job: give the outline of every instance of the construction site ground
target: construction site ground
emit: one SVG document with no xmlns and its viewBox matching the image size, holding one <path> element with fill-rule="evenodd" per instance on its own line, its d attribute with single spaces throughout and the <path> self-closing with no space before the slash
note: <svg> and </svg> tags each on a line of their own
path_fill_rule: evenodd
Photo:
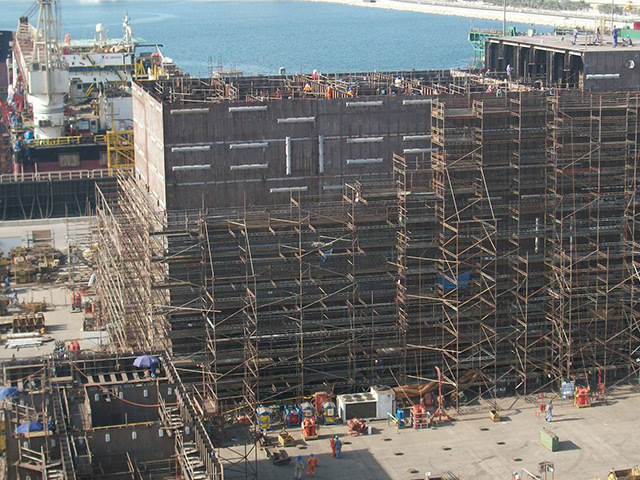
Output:
<svg viewBox="0 0 640 480">
<path fill-rule="evenodd" d="M 588 408 L 577 409 L 570 400 L 554 400 L 553 421 L 549 424 L 542 417 L 536 418 L 537 399 L 511 398 L 500 399 L 499 406 L 503 421 L 496 423 L 491 421 L 487 409 L 460 415 L 455 423 L 424 430 L 402 429 L 398 432 L 394 426 L 388 426 L 386 421 L 371 422 L 373 429 L 372 435 L 350 437 L 346 425 L 321 427 L 319 439 L 303 443 L 298 428 L 290 430 L 296 440 L 296 446 L 285 449 L 292 458 L 291 465 L 280 467 L 272 465 L 261 450 L 258 454 L 258 477 L 262 480 L 294 479 L 294 462 L 297 455 L 303 455 L 305 472 L 310 452 L 319 458 L 315 477 L 334 480 L 425 480 L 425 472 L 431 472 L 434 477 L 448 471 L 465 480 L 508 480 L 515 470 L 524 478 L 531 478 L 523 469 L 537 475 L 539 462 L 547 461 L 555 463 L 555 479 L 592 480 L 597 477 L 606 479 L 610 468 L 625 469 L 639 463 L 636 414 L 640 409 L 640 390 L 636 387 L 623 387 L 608 396 L 606 403 Z M 543 427 L 559 436 L 559 451 L 549 452 L 540 443 L 540 432 Z M 343 459 L 332 459 L 329 440 L 336 433 L 343 442 Z M 270 432 L 270 436 L 275 442 L 278 432 Z"/>
<path fill-rule="evenodd" d="M 92 331 L 83 332 L 83 314 L 79 312 L 72 312 L 70 301 L 71 291 L 64 286 L 48 285 L 18 285 L 12 287 L 17 291 L 19 302 L 39 302 L 44 301 L 47 305 L 47 309 L 44 313 L 45 319 L 45 334 L 41 337 L 44 341 L 41 346 L 35 347 L 7 348 L 4 334 L 0 346 L 0 360 L 43 356 L 52 354 L 56 340 L 63 340 L 68 347 L 70 341 L 78 339 L 81 350 L 101 350 L 103 345 L 108 342 L 106 332 Z M 11 315 L 0 317 L 0 322 L 11 321 Z M 102 339 L 99 337 L 102 332 Z"/>
<path fill-rule="evenodd" d="M 46 327 L 42 345 L 37 347 L 8 348 L 6 344 L 6 337 L 4 333 L 0 345 L 0 360 L 14 358 L 23 358 L 48 355 L 54 351 L 55 340 L 63 340 L 68 347 L 70 341 L 78 340 L 82 350 L 100 350 L 107 340 L 106 332 L 102 332 L 102 339 L 99 331 L 83 331 L 83 313 L 71 311 L 71 276 L 74 280 L 74 286 L 78 289 L 84 284 L 92 270 L 74 260 L 74 265 L 64 264 L 57 273 L 54 282 L 16 284 L 12 274 L 10 289 L 17 291 L 19 303 L 44 302 L 48 306 L 44 314 Z M 0 226 L 0 248 L 6 256 L 11 248 L 28 246 L 34 232 L 46 230 L 51 232 L 52 246 L 67 255 L 70 246 L 83 248 L 91 244 L 91 217 L 36 220 L 12 221 L 3 222 Z M 5 326 L 11 323 L 12 315 L 19 310 L 10 306 L 8 315 L 0 317 L 0 325 Z"/>
</svg>

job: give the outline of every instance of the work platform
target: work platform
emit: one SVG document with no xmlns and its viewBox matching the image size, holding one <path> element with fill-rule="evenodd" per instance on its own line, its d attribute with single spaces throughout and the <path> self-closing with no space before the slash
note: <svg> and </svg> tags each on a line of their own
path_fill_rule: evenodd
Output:
<svg viewBox="0 0 640 480">
<path fill-rule="evenodd" d="M 292 431 L 297 445 L 285 449 L 294 461 L 298 454 L 303 456 L 305 464 L 311 452 L 320 459 L 315 476 L 335 480 L 365 479 L 370 480 L 424 480 L 427 472 L 432 472 L 431 478 L 486 480 L 509 479 L 515 470 L 522 478 L 530 478 L 525 471 L 539 475 L 538 465 L 544 461 L 553 462 L 556 479 L 592 480 L 597 477 L 606 479 L 610 468 L 621 469 L 631 468 L 638 463 L 636 443 L 628 440 L 635 436 L 635 424 L 629 421 L 640 406 L 640 394 L 637 389 L 628 387 L 618 390 L 610 396 L 608 404 L 588 409 L 575 409 L 572 399 L 564 400 L 554 399 L 554 417 L 551 423 L 536 417 L 537 405 L 523 398 L 504 398 L 498 402 L 502 422 L 492 422 L 486 409 L 465 413 L 451 425 L 419 430 L 408 428 L 398 430 L 384 421 L 370 422 L 374 434 L 350 438 L 345 425 L 320 427 L 320 439 L 303 443 L 298 432 Z M 273 466 L 262 451 L 258 457 L 258 479 L 263 480 L 277 480 L 293 477 L 294 462 L 285 467 Z M 540 431 L 544 428 L 559 436 L 559 450 L 551 453 L 540 444 Z M 329 440 L 336 433 L 343 442 L 341 459 L 332 458 Z M 455 476 L 444 476 L 448 472 Z"/>
<path fill-rule="evenodd" d="M 634 90 L 640 88 L 640 44 L 624 45 L 622 37 L 618 38 L 618 46 L 614 48 L 611 36 L 601 37 L 600 42 L 596 44 L 594 34 L 579 34 L 574 45 L 572 36 L 547 35 L 496 37 L 487 39 L 485 67 L 493 72 L 506 72 L 508 64 L 513 68 L 512 79 L 531 83 L 540 82 L 539 85 L 547 88 L 558 87 L 577 87 L 581 89 L 597 91 L 624 90 Z"/>
</svg>

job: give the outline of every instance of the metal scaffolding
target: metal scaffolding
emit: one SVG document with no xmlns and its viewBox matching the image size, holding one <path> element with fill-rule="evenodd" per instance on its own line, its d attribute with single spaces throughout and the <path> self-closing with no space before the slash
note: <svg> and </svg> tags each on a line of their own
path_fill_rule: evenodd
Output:
<svg viewBox="0 0 640 480">
<path fill-rule="evenodd" d="M 103 320 L 118 348 L 161 349 L 199 362 L 203 377 L 194 394 L 214 417 L 232 411 L 250 412 L 260 403 L 295 399 L 314 391 L 356 392 L 375 384 L 399 385 L 432 383 L 434 367 L 442 368 L 445 394 L 456 409 L 489 402 L 508 392 L 526 395 L 557 388 L 567 380 L 603 388 L 637 373 L 640 343 L 638 248 L 638 98 L 622 93 L 504 91 L 499 94 L 442 95 L 431 100 L 430 135 L 417 135 L 431 148 L 410 149 L 406 156 L 395 155 L 386 172 L 344 178 L 339 188 L 310 192 L 299 186 L 276 186 L 240 206 L 164 211 L 132 178 L 121 174 L 120 191 L 100 191 L 99 213 L 101 253 L 99 270 Z M 323 177 L 308 173 L 319 186 Z"/>
<path fill-rule="evenodd" d="M 438 293 L 441 306 L 440 333 L 443 378 L 453 389 L 452 405 L 460 409 L 460 393 L 471 386 L 472 398 L 488 395 L 495 399 L 497 378 L 496 366 L 498 337 L 497 326 L 497 235 L 496 220 L 484 173 L 483 143 L 485 132 L 485 114 L 489 113 L 482 102 L 474 101 L 472 105 L 461 104 L 451 108 L 450 104 L 438 101 L 432 105 L 432 161 L 434 190 L 439 201 L 436 207 L 439 235 L 440 256 L 438 264 Z M 467 385 L 460 384 L 472 371 L 475 375 L 474 381 Z"/>
<path fill-rule="evenodd" d="M 510 317 L 510 328 L 514 331 L 512 341 L 514 355 L 513 368 L 517 376 L 516 391 L 525 395 L 545 385 L 547 336 L 550 331 L 545 320 L 545 306 L 547 299 L 548 276 L 545 271 L 546 202 L 545 189 L 545 177 L 540 167 L 546 160 L 544 146 L 546 142 L 547 100 L 545 96 L 519 93 L 510 98 L 511 124 L 514 146 L 510 159 L 510 174 L 511 182 L 509 194 L 511 198 L 508 221 L 512 223 L 508 237 L 511 249 L 508 256 L 510 272 L 510 303 L 507 310 Z"/>
</svg>

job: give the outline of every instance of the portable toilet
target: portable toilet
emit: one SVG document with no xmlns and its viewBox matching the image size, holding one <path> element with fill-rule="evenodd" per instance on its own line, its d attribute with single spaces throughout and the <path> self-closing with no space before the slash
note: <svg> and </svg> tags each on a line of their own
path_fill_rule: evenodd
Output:
<svg viewBox="0 0 640 480">
<path fill-rule="evenodd" d="M 260 430 L 271 430 L 273 423 L 272 414 L 271 410 L 267 408 L 262 405 L 260 405 L 256 411 L 257 415 L 258 425 Z"/>
<path fill-rule="evenodd" d="M 305 418 L 310 418 L 315 416 L 315 412 L 313 407 L 312 406 L 309 402 L 302 402 L 300 405 L 300 409 L 302 413 L 302 417 Z"/>
<path fill-rule="evenodd" d="M 337 413 L 336 404 L 331 401 L 326 401 L 322 406 L 323 417 L 323 421 L 324 425 L 333 425 L 337 423 Z"/>
<path fill-rule="evenodd" d="M 300 408 L 296 404 L 292 405 L 285 405 L 284 410 L 284 422 L 286 427 L 299 426 L 302 419 L 302 414 Z"/>
</svg>

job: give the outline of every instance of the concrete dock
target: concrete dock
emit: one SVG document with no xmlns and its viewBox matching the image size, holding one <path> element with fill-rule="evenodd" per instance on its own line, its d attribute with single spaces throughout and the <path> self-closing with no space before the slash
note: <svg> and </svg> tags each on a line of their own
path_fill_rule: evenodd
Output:
<svg viewBox="0 0 640 480">
<path fill-rule="evenodd" d="M 304 465 L 312 452 L 319 460 L 315 478 L 338 480 L 366 479 L 371 480 L 423 480 L 427 471 L 436 476 L 448 471 L 464 480 L 509 480 L 514 470 L 524 478 L 530 478 L 524 470 L 538 475 L 538 463 L 547 461 L 555 463 L 555 479 L 591 480 L 597 477 L 605 479 L 610 468 L 620 469 L 629 468 L 640 462 L 635 431 L 637 424 L 634 419 L 640 406 L 640 394 L 637 387 L 623 387 L 610 396 L 605 404 L 577 410 L 570 400 L 554 399 L 554 417 L 551 423 L 536 417 L 537 406 L 520 398 L 504 398 L 499 403 L 503 420 L 497 424 L 490 420 L 487 411 L 461 415 L 455 423 L 424 430 L 403 429 L 399 432 L 385 421 L 372 422 L 373 432 L 371 436 L 349 437 L 347 426 L 343 425 L 320 428 L 320 439 L 303 443 L 298 430 L 290 430 L 296 440 L 296 446 L 285 449 L 290 456 L 303 455 Z M 262 480 L 276 480 L 293 478 L 294 466 L 274 467 L 262 452 L 258 452 L 258 477 Z M 540 431 L 543 427 L 559 436 L 560 448 L 556 453 L 546 450 L 540 443 Z M 336 433 L 343 442 L 343 459 L 331 458 L 329 438 Z M 269 437 L 277 440 L 277 432 L 270 432 Z"/>
</svg>

